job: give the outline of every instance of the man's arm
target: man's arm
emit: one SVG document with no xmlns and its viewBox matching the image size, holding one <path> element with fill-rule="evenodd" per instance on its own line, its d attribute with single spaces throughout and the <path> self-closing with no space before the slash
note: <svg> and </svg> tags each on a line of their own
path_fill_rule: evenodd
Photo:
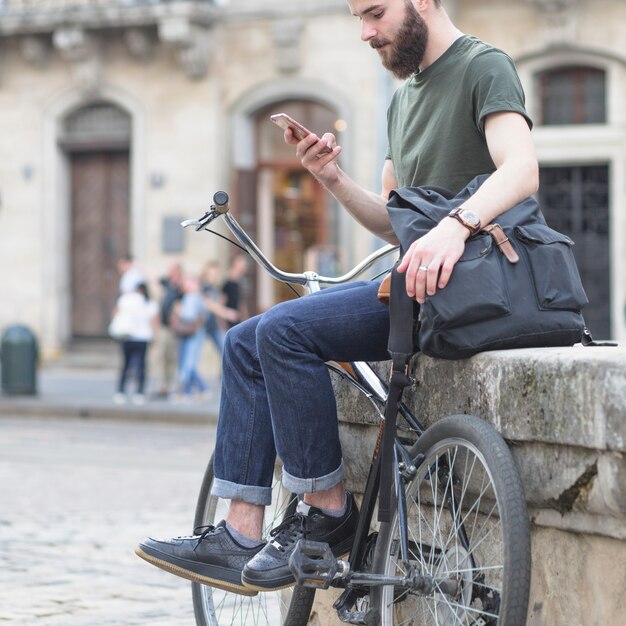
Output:
<svg viewBox="0 0 626 626">
<path fill-rule="evenodd" d="M 487 225 L 498 216 L 538 190 L 538 165 L 528 123 L 520 114 L 512 112 L 501 112 L 488 115 L 485 120 L 485 136 L 491 157 L 497 169 L 462 207 L 478 214 L 482 225 Z M 448 282 L 455 264 L 463 253 L 465 241 L 469 238 L 469 230 L 453 218 L 446 218 L 436 227 L 411 245 L 397 270 L 406 272 L 407 294 L 423 304 L 426 295 L 434 295 L 437 288 L 444 288 Z M 418 269 L 427 266 L 427 271 Z"/>
<path fill-rule="evenodd" d="M 512 112 L 502 112 L 488 115 L 485 120 L 485 135 L 490 155 L 497 169 L 481 186 L 473 196 L 464 203 L 463 207 L 476 213 L 481 219 L 481 224 L 486 225 L 492 222 L 495 218 L 538 190 L 539 182 L 538 164 L 534 146 L 527 122 L 520 114 Z"/>
<path fill-rule="evenodd" d="M 298 142 L 288 128 L 285 132 L 286 143 L 297 144 L 296 154 L 306 169 L 329 190 L 342 206 L 361 224 L 371 232 L 386 241 L 395 244 L 399 243 L 394 232 L 387 212 L 386 205 L 390 191 L 397 186 L 392 162 L 386 159 L 382 174 L 383 191 L 380 195 L 365 189 L 352 180 L 338 165 L 336 160 L 341 151 L 341 147 L 336 145 L 335 135 L 328 133 L 319 138 L 313 133 Z M 322 153 L 326 147 L 332 149 L 328 154 Z"/>
<path fill-rule="evenodd" d="M 204 297 L 204 305 L 207 310 L 223 320 L 231 322 L 235 322 L 240 321 L 241 317 L 240 313 L 237 309 L 233 309 L 226 306 L 224 302 L 215 301 L 210 297 Z"/>
</svg>

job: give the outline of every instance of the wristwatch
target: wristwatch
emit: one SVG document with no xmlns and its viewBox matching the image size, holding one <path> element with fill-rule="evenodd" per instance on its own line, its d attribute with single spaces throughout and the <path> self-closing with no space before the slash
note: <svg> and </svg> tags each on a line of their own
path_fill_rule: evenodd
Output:
<svg viewBox="0 0 626 626">
<path fill-rule="evenodd" d="M 448 213 L 448 217 L 454 218 L 469 230 L 472 236 L 478 233 L 482 227 L 480 219 L 476 214 L 468 210 L 459 207 L 452 210 Z"/>
</svg>

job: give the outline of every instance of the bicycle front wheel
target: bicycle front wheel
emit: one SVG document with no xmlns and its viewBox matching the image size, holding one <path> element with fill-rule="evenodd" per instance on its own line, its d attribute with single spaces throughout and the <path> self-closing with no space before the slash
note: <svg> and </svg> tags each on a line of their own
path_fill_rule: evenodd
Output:
<svg viewBox="0 0 626 626">
<path fill-rule="evenodd" d="M 276 626 L 278 624 L 285 626 L 305 626 L 308 620 L 316 589 L 297 586 L 273 592 L 264 592 L 252 597 L 236 594 L 196 583 L 192 583 L 192 591 L 194 611 L 197 626 L 254 625 Z M 214 477 L 212 456 L 208 464 L 198 499 L 194 521 L 194 528 L 214 524 L 225 517 L 229 501 L 210 495 Z M 263 540 L 267 540 L 270 530 L 286 517 L 294 512 L 297 504 L 297 496 L 285 493 L 281 486 L 280 471 L 278 467 L 272 491 L 272 505 L 266 507 L 263 532 Z"/>
<path fill-rule="evenodd" d="M 487 423 L 473 416 L 459 415 L 445 418 L 431 426 L 411 449 L 411 455 L 416 461 L 416 471 L 403 480 L 406 504 L 408 558 L 403 559 L 401 553 L 402 525 L 397 512 L 390 523 L 382 524 L 375 552 L 374 571 L 393 576 L 420 575 L 435 580 L 433 590 L 419 592 L 412 586 L 384 586 L 373 591 L 373 600 L 381 615 L 381 625 L 418 624 L 422 626 L 522 626 L 526 623 L 530 578 L 530 534 L 526 503 L 521 482 L 510 451 L 501 436 Z M 445 594 L 438 585 L 441 580 L 450 586 Z"/>
</svg>

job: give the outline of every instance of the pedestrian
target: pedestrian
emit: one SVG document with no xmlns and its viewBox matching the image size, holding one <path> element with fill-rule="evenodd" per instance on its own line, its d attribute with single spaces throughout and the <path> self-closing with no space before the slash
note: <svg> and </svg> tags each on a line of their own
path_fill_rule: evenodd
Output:
<svg viewBox="0 0 626 626">
<path fill-rule="evenodd" d="M 231 320 L 226 320 L 227 328 L 231 328 L 236 324 L 245 319 L 244 308 L 242 296 L 242 280 L 247 270 L 247 259 L 241 254 L 236 254 L 232 259 L 229 266 L 226 279 L 222 287 L 222 292 L 224 295 L 223 305 L 232 312 L 237 312 L 237 316 L 233 315 Z"/>
<path fill-rule="evenodd" d="M 135 291 L 138 285 L 146 282 L 144 274 L 131 255 L 124 255 L 117 261 L 118 272 L 120 276 L 119 289 L 119 294 L 129 293 Z"/>
<path fill-rule="evenodd" d="M 344 472 L 333 391 L 325 361 L 375 361 L 388 359 L 389 310 L 377 300 L 377 283 L 357 282 L 278 304 L 261 315 L 242 322 L 227 333 L 224 350 L 221 402 L 215 451 L 213 495 L 232 500 L 224 521 L 200 536 L 171 540 L 146 539 L 137 549 L 138 555 L 171 573 L 244 593 L 281 588 L 294 583 L 288 561 L 299 538 L 327 542 L 336 554 L 354 536 L 358 515 L 353 497 L 343 487 Z M 511 59 L 503 52 L 459 31 L 450 19 L 441 0 L 347 0 L 352 14 L 360 20 L 361 38 L 377 52 L 384 66 L 404 82 L 395 93 L 388 110 L 388 149 L 382 172 L 382 194 L 368 191 L 349 178 L 336 160 L 342 151 L 333 134 L 309 135 L 298 141 L 290 129 L 285 130 L 285 141 L 294 146 L 301 164 L 366 228 L 389 243 L 398 243 L 385 206 L 390 192 L 396 187 L 435 185 L 457 193 L 478 175 L 489 174 L 484 183 L 459 208 L 406 250 L 398 270 L 405 272 L 407 293 L 419 303 L 445 287 L 471 233 L 538 190 L 538 169 L 522 87 Z M 260 540 L 264 506 L 270 502 L 275 455 L 283 461 L 283 484 L 288 492 L 304 494 L 296 515 L 280 526 L 266 545 Z"/>
<path fill-rule="evenodd" d="M 240 314 L 238 310 L 226 307 L 227 296 L 220 286 L 220 264 L 213 259 L 206 264 L 201 275 L 201 290 L 204 298 L 205 314 L 205 320 L 204 325 L 206 338 L 212 342 L 218 353 L 221 360 L 226 329 L 232 324 L 237 323 L 240 319 Z M 214 381 L 219 385 L 221 371 L 218 364 Z"/>
<path fill-rule="evenodd" d="M 206 337 L 212 341 L 221 358 L 225 331 L 222 324 L 223 320 L 221 313 L 223 314 L 223 295 L 219 285 L 220 277 L 220 264 L 215 260 L 211 260 L 206 263 L 201 274 L 201 291 L 204 298 L 205 312 L 205 331 Z"/>
<path fill-rule="evenodd" d="M 198 279 L 192 276 L 184 276 L 183 281 L 183 293 L 181 299 L 175 302 L 170 319 L 170 326 L 173 332 L 177 335 L 179 344 L 179 368 L 178 372 L 181 397 L 182 401 L 191 401 L 195 395 L 201 400 L 207 392 L 207 384 L 198 369 L 203 346 L 205 341 L 204 318 L 204 303 Z"/>
<path fill-rule="evenodd" d="M 157 397 L 168 398 L 178 380 L 178 337 L 170 330 L 170 318 L 174 304 L 182 297 L 182 288 L 183 270 L 180 262 L 174 262 L 169 266 L 166 276 L 162 277 L 159 281 L 163 291 L 160 303 L 160 327 L 158 341 L 159 387 Z"/>
<path fill-rule="evenodd" d="M 149 344 L 158 325 L 158 306 L 156 302 L 150 299 L 148 288 L 145 283 L 139 283 L 133 291 L 122 294 L 118 300 L 114 315 L 125 319 L 126 328 L 125 335 L 120 342 L 123 358 L 117 391 L 114 395 L 114 403 L 119 404 L 126 402 L 126 386 L 130 374 L 134 376 L 136 383 L 136 389 L 131 401 L 136 404 L 145 404 L 146 357 Z"/>
</svg>

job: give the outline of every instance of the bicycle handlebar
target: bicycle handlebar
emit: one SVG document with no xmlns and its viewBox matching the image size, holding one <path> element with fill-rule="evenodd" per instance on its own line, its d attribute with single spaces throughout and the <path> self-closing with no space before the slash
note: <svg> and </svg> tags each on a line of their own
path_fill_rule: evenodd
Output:
<svg viewBox="0 0 626 626">
<path fill-rule="evenodd" d="M 306 286 L 313 282 L 329 285 L 345 283 L 366 271 L 378 260 L 398 249 L 397 245 L 387 244 L 372 253 L 348 272 L 338 277 L 332 277 L 320 275 L 312 271 L 306 271 L 302 273 L 293 273 L 282 271 L 273 265 L 239 224 L 229 211 L 229 195 L 223 191 L 219 191 L 214 194 L 213 201 L 214 203 L 201 219 L 193 220 L 186 220 L 180 224 L 184 227 L 195 226 L 197 231 L 206 229 L 211 222 L 221 216 L 225 219 L 227 226 L 240 243 L 261 266 L 265 268 L 272 277 L 282 282 L 302 285 Z"/>
</svg>

